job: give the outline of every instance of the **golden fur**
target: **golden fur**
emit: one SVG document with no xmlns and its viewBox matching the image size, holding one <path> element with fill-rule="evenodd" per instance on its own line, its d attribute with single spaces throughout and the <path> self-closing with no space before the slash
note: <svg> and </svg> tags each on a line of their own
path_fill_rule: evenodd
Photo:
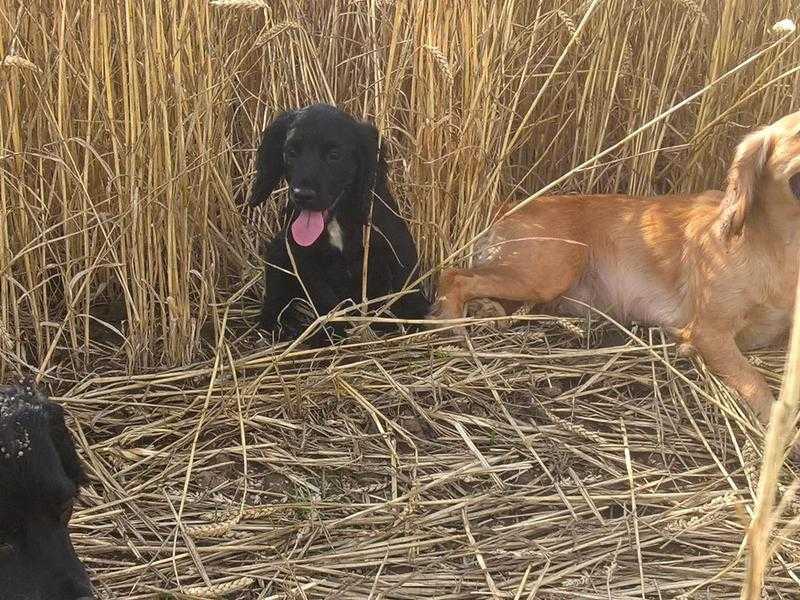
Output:
<svg viewBox="0 0 800 600">
<path fill-rule="evenodd" d="M 576 299 L 624 321 L 635 320 L 667 328 L 701 354 L 709 366 L 750 403 L 763 423 L 767 420 L 773 393 L 762 376 L 739 351 L 764 346 L 778 340 L 790 325 L 800 248 L 800 114 L 796 112 L 742 139 L 728 174 L 727 191 L 708 191 L 692 195 L 649 198 L 617 195 L 543 197 L 496 223 L 478 243 L 475 265 L 469 269 L 447 271 L 440 280 L 437 318 L 461 319 L 466 302 L 483 297 L 499 300 L 509 312 L 524 303 L 543 306 L 562 314 L 585 314 L 586 308 L 568 299 Z"/>
</svg>

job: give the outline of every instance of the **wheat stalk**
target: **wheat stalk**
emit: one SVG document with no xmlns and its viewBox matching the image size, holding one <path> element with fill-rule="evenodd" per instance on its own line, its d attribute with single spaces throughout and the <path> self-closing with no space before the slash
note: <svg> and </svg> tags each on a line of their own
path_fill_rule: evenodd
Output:
<svg viewBox="0 0 800 600">
<path fill-rule="evenodd" d="M 784 508 L 793 503 L 796 486 L 792 487 L 784 497 L 779 508 L 775 510 L 775 498 L 779 489 L 779 478 L 784 462 L 784 453 L 789 443 L 796 437 L 798 411 L 800 407 L 800 282 L 799 278 L 795 294 L 794 320 L 787 359 L 785 377 L 779 398 L 772 407 L 758 483 L 755 511 L 748 533 L 748 561 L 745 580 L 741 594 L 742 600 L 757 600 L 761 598 L 768 565 L 778 546 L 769 544 L 771 534 Z"/>
</svg>

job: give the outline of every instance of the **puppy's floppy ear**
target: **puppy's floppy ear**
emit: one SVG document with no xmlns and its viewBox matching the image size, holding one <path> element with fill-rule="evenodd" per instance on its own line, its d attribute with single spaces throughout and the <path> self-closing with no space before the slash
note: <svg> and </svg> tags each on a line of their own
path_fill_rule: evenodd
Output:
<svg viewBox="0 0 800 600">
<path fill-rule="evenodd" d="M 773 140 L 771 133 L 767 128 L 750 134 L 743 139 L 738 146 L 727 177 L 727 185 L 719 217 L 719 231 L 724 240 L 729 240 L 741 234 L 747 219 L 754 208 L 757 192 L 757 187 L 767 161 L 772 150 Z"/>
<path fill-rule="evenodd" d="M 257 152 L 256 163 L 256 175 L 252 184 L 248 204 L 252 206 L 256 206 L 264 202 L 272 192 L 285 173 L 285 166 L 283 156 L 284 146 L 289 129 L 296 116 L 296 111 L 288 111 L 277 117 L 264 132 Z"/>
<path fill-rule="evenodd" d="M 382 146 L 379 141 L 379 133 L 375 126 L 366 122 L 358 124 L 360 141 L 359 146 L 359 171 L 355 192 L 357 196 L 361 214 L 361 219 L 364 223 L 368 217 L 370 204 L 374 189 L 378 186 L 380 178 L 385 178 L 385 160 Z"/>
<path fill-rule="evenodd" d="M 64 412 L 61 406 L 52 402 L 47 402 L 46 407 L 47 420 L 52 443 L 61 461 L 65 474 L 77 485 L 83 485 L 87 483 L 87 479 L 84 470 L 74 446 L 73 439 L 64 422 Z"/>
</svg>

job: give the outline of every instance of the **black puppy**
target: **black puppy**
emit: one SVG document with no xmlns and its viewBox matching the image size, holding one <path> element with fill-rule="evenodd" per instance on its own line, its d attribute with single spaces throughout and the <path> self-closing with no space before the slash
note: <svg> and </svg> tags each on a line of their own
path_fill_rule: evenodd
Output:
<svg viewBox="0 0 800 600">
<path fill-rule="evenodd" d="M 285 228 L 268 246 L 265 276 L 265 293 L 260 322 L 266 330 L 294 337 L 299 332 L 286 308 L 296 299 L 310 301 L 318 315 L 324 315 L 346 301 L 361 303 L 365 224 L 370 223 L 366 299 L 374 299 L 400 291 L 417 278 L 417 249 L 387 185 L 387 166 L 379 144 L 378 132 L 374 126 L 359 121 L 333 106 L 318 104 L 281 114 L 265 131 L 257 155 L 256 176 L 248 203 L 254 206 L 264 203 L 283 177 L 289 184 L 289 203 L 284 212 Z M 417 287 L 395 300 L 388 309 L 399 318 L 424 318 L 430 304 Z M 344 332 L 342 326 L 333 326 L 336 334 Z"/>
<path fill-rule="evenodd" d="M 69 433 L 65 426 L 62 409 L 30 386 L 24 384 L 0 389 L 0 597 L 4 600 L 89 600 L 93 597 L 89 580 L 85 570 L 75 553 L 69 535 L 68 524 L 79 487 L 84 480 L 84 474 Z"/>
</svg>

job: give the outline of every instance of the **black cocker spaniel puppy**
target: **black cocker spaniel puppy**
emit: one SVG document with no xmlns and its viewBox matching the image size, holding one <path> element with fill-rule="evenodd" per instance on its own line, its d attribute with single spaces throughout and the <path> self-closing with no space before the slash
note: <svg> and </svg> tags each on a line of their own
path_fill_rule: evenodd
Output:
<svg viewBox="0 0 800 600">
<path fill-rule="evenodd" d="M 9 600 L 91 600 L 95 597 L 86 570 L 74 551 L 69 532 L 69 522 L 79 489 L 86 479 L 71 436 L 65 425 L 63 409 L 30 384 L 24 382 L 19 385 L 0 387 L 0 599 Z"/>
<path fill-rule="evenodd" d="M 371 301 L 406 289 L 388 308 L 397 318 L 418 319 L 427 315 L 430 304 L 418 287 L 407 288 L 417 279 L 417 251 L 409 230 L 387 185 L 387 167 L 376 128 L 368 123 L 361 122 L 333 106 L 318 104 L 279 115 L 265 131 L 257 155 L 256 174 L 249 200 L 250 205 L 257 206 L 266 200 L 284 177 L 289 187 L 289 202 L 284 211 L 285 227 L 270 243 L 266 252 L 265 292 L 260 321 L 261 326 L 281 338 L 295 338 L 301 330 L 292 302 L 297 299 L 312 303 L 317 314 L 323 315 L 348 302 L 361 303 L 366 232 L 369 241 L 367 271 L 366 298 Z M 333 324 L 330 332 L 340 336 L 343 332 L 341 324 Z M 384 302 L 376 303 L 370 308 L 379 308 Z"/>
</svg>

